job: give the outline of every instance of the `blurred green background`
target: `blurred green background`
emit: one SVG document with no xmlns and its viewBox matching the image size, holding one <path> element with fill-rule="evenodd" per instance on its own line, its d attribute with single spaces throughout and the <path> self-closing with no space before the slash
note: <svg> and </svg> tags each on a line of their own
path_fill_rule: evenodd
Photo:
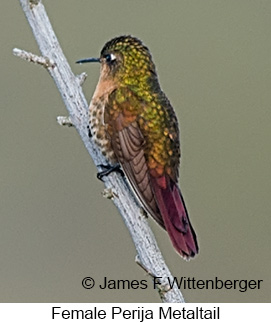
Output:
<svg viewBox="0 0 271 323">
<path fill-rule="evenodd" d="M 89 102 L 100 74 L 98 65 L 77 66 L 74 62 L 81 58 L 98 55 L 104 43 L 116 35 L 129 34 L 137 36 L 150 48 L 159 73 L 161 85 L 175 107 L 181 127 L 182 161 L 180 182 L 190 215 L 199 238 L 200 254 L 193 261 L 185 262 L 175 253 L 167 236 L 151 219 L 150 223 L 169 267 L 175 276 L 194 277 L 198 279 L 263 279 L 262 289 L 243 292 L 236 290 L 185 290 L 184 295 L 187 302 L 271 302 L 270 220 L 271 160 L 270 128 L 271 74 L 271 1 L 206 0 L 202 1 L 135 1 L 43 0 L 45 7 L 67 58 L 75 74 L 87 71 L 89 76 L 83 87 Z M 0 302 L 160 302 L 157 292 L 149 288 L 145 290 L 84 290 L 80 283 L 85 276 L 92 276 L 98 284 L 106 276 L 111 279 L 146 279 L 150 280 L 134 261 L 136 253 L 126 228 L 113 204 L 101 196 L 103 184 L 96 179 L 96 170 L 75 130 L 59 126 L 56 121 L 57 115 L 66 115 L 65 107 L 49 74 L 42 68 L 18 59 L 11 54 L 14 47 L 40 53 L 18 1 L 0 1 L 1 66 L 0 165 Z"/>
</svg>

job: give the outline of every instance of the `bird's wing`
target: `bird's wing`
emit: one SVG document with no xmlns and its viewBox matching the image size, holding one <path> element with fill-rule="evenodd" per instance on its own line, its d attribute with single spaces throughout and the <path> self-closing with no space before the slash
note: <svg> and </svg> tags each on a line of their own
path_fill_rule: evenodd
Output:
<svg viewBox="0 0 271 323">
<path fill-rule="evenodd" d="M 107 127 L 107 134 L 110 139 L 112 148 L 127 178 L 130 185 L 138 197 L 141 203 L 148 213 L 164 228 L 165 228 L 163 220 L 158 208 L 153 191 L 151 187 L 150 176 L 145 153 L 145 141 L 137 121 L 137 116 L 130 113 L 126 108 L 127 102 L 122 103 L 118 103 L 118 107 L 113 114 L 109 113 L 112 108 L 111 104 L 105 107 L 104 121 Z"/>
<path fill-rule="evenodd" d="M 164 229 L 164 224 L 155 199 L 154 193 L 151 187 L 150 176 L 145 154 L 144 151 L 144 139 L 136 121 L 129 123 L 129 125 L 124 126 L 124 118 L 121 112 L 112 125 L 116 128 L 111 138 L 112 147 L 117 157 L 130 184 L 144 207 Z"/>
</svg>

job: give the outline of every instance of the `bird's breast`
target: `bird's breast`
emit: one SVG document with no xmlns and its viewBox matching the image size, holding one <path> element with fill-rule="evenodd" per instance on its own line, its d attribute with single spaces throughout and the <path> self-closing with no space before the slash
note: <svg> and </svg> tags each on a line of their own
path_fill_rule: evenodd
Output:
<svg viewBox="0 0 271 323">
<path fill-rule="evenodd" d="M 90 104 L 89 111 L 89 118 L 90 134 L 96 145 L 100 148 L 102 153 L 108 160 L 112 164 L 116 163 L 116 158 L 113 150 L 111 146 L 111 142 L 107 134 L 106 130 L 107 126 L 104 122 L 104 116 L 105 100 L 93 98 Z"/>
</svg>

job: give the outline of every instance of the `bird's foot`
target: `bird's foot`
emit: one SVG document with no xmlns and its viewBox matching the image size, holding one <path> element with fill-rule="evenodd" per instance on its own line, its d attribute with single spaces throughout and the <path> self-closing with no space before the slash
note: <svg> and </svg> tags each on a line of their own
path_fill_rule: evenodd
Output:
<svg viewBox="0 0 271 323">
<path fill-rule="evenodd" d="M 102 179 L 104 176 L 108 176 L 109 174 L 113 172 L 117 172 L 120 173 L 124 178 L 124 174 L 119 164 L 113 165 L 115 166 L 109 165 L 107 165 L 101 164 L 97 166 L 105 169 L 104 170 L 97 173 L 97 178 L 102 181 Z"/>
<path fill-rule="evenodd" d="M 92 133 L 89 125 L 87 125 L 87 129 L 89 138 L 93 137 L 92 136 Z"/>
</svg>

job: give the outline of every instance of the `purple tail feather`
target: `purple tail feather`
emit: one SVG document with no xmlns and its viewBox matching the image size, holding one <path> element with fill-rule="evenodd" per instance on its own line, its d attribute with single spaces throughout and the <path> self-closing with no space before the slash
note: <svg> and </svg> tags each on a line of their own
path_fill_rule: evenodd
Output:
<svg viewBox="0 0 271 323">
<path fill-rule="evenodd" d="M 165 227 L 176 250 L 183 258 L 188 259 L 195 256 L 199 250 L 196 235 L 190 222 L 183 198 L 180 190 L 177 184 L 167 177 L 163 176 L 158 179 L 153 177 L 152 184 L 159 209 L 162 216 Z"/>
</svg>

